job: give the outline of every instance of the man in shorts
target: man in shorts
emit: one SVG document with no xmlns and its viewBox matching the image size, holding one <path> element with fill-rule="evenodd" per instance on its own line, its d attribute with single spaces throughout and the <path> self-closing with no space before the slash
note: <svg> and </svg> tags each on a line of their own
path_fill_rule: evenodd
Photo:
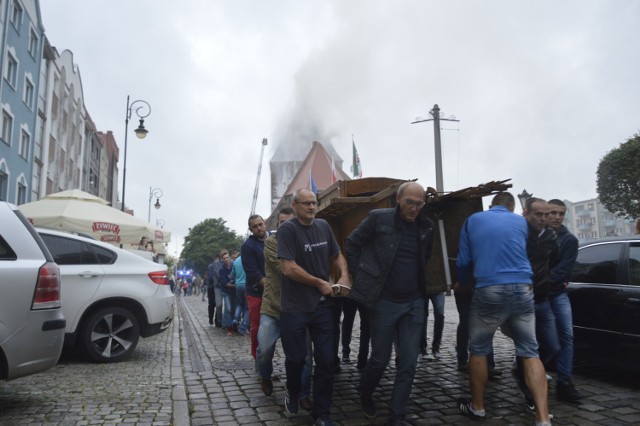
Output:
<svg viewBox="0 0 640 426">
<path fill-rule="evenodd" d="M 484 390 L 488 379 L 487 356 L 492 351 L 492 341 L 496 330 L 503 325 L 509 327 L 516 349 L 516 356 L 522 358 L 526 383 L 531 391 L 536 407 L 536 425 L 550 425 L 548 409 L 546 372 L 539 358 L 535 329 L 535 314 L 532 284 L 532 271 L 526 250 L 528 231 L 526 220 L 521 216 L 514 214 L 515 200 L 512 194 L 504 192 L 495 196 L 489 210 L 473 214 L 465 221 L 460 236 L 457 264 L 458 277 L 462 285 L 470 285 L 473 276 L 476 282 L 469 314 L 469 353 L 469 376 L 471 399 L 461 397 L 457 401 L 458 407 L 462 413 L 473 419 L 483 419 L 486 415 L 484 407 Z"/>
</svg>

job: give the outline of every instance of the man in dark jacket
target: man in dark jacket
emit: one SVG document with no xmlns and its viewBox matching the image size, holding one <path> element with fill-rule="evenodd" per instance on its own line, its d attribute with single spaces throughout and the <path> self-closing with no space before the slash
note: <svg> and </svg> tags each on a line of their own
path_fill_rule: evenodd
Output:
<svg viewBox="0 0 640 426">
<path fill-rule="evenodd" d="M 425 315 L 424 309 L 426 292 L 426 266 L 433 246 L 433 222 L 421 214 L 424 204 L 424 189 L 417 182 L 405 182 L 398 189 L 396 197 L 397 208 L 379 209 L 371 211 L 366 219 L 349 236 L 346 243 L 347 260 L 353 279 L 351 297 L 369 308 L 372 351 L 367 364 L 362 372 L 359 388 L 361 408 L 367 417 L 375 417 L 376 410 L 372 395 L 381 378 L 390 359 L 393 343 L 397 339 L 399 357 L 390 406 L 391 410 L 390 423 L 400 422 L 404 420 L 415 374 L 421 334 Z"/>
<path fill-rule="evenodd" d="M 254 359 L 256 358 L 256 353 L 258 344 L 257 337 L 260 321 L 260 311 L 265 280 L 264 242 L 268 235 L 266 229 L 266 225 L 263 219 L 260 215 L 254 214 L 249 217 L 248 222 L 249 229 L 252 234 L 241 246 L 241 260 L 243 268 L 246 274 L 246 297 L 249 311 L 251 346 L 251 352 Z"/>
<path fill-rule="evenodd" d="M 548 224 L 556 233 L 560 256 L 555 266 L 551 269 L 549 301 L 555 317 L 560 345 L 560 350 L 557 357 L 556 365 L 558 381 L 556 385 L 557 399 L 573 403 L 579 404 L 581 397 L 574 387 L 572 379 L 573 355 L 574 351 L 573 341 L 572 308 L 566 290 L 573 265 L 576 259 L 578 251 L 578 239 L 570 233 L 563 224 L 567 208 L 565 203 L 558 199 L 553 199 L 548 202 L 550 207 Z"/>
<path fill-rule="evenodd" d="M 536 336 L 539 346 L 540 359 L 546 364 L 553 359 L 560 349 L 555 317 L 549 302 L 550 279 L 551 269 L 558 262 L 559 252 L 555 231 L 546 226 L 549 214 L 549 206 L 545 200 L 531 197 L 527 200 L 523 213 L 528 225 L 527 253 L 531 266 L 533 274 L 532 278 L 534 290 Z M 519 359 L 515 378 L 524 393 L 528 408 L 533 411 L 535 406 L 532 396 L 524 384 L 524 373 Z"/>
</svg>

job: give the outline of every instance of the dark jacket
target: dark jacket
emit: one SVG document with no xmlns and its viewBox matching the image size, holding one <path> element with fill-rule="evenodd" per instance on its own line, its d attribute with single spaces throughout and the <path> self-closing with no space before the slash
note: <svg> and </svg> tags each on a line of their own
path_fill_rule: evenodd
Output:
<svg viewBox="0 0 640 426">
<path fill-rule="evenodd" d="M 386 282 L 394 260 L 398 246 L 403 234 L 403 225 L 397 208 L 392 208 L 371 210 L 369 214 L 351 234 L 347 239 L 345 251 L 349 269 L 352 275 L 352 285 L 351 298 L 370 308 L 377 301 Z M 419 240 L 419 257 L 422 261 L 419 266 L 420 290 L 424 297 L 426 293 L 426 267 L 433 245 L 433 222 L 421 213 L 417 219 Z"/>
<path fill-rule="evenodd" d="M 255 297 L 262 297 L 263 292 L 263 288 L 259 283 L 261 279 L 265 277 L 264 241 L 265 240 L 259 240 L 252 235 L 241 245 L 241 262 L 246 275 L 246 287 L 247 295 Z"/>
<path fill-rule="evenodd" d="M 539 235 L 540 231 L 528 225 L 527 254 L 530 261 L 533 274 L 532 278 L 534 289 L 534 295 L 535 303 L 540 303 L 548 298 L 550 286 L 550 276 L 551 268 L 558 262 L 559 256 L 559 250 L 556 238 L 556 233 L 549 228 L 545 228 L 543 233 Z"/>
<path fill-rule="evenodd" d="M 565 291 L 565 283 L 569 281 L 573 265 L 577 257 L 578 249 L 578 241 L 576 237 L 570 233 L 564 225 L 555 230 L 557 237 L 557 243 L 559 247 L 559 260 L 553 267 L 550 274 L 550 289 L 549 296 L 553 297 Z"/>
</svg>

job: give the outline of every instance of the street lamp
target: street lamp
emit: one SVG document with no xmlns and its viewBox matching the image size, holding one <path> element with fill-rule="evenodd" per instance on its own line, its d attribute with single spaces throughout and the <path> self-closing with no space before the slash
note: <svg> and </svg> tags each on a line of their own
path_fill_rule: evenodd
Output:
<svg viewBox="0 0 640 426">
<path fill-rule="evenodd" d="M 523 192 L 520 194 L 518 194 L 518 198 L 520 202 L 522 208 L 524 211 L 526 204 L 527 200 L 531 198 L 533 196 L 532 192 L 531 194 L 526 191 L 526 189 L 523 189 Z"/>
<path fill-rule="evenodd" d="M 149 223 L 150 221 L 151 207 L 152 198 L 156 196 L 156 204 L 155 202 L 154 206 L 156 209 L 160 209 L 161 205 L 158 198 L 162 198 L 163 192 L 160 188 L 151 188 L 150 186 L 149 199 L 148 220 Z"/>
<path fill-rule="evenodd" d="M 145 100 L 136 100 L 130 103 L 130 97 L 127 95 L 127 105 L 125 121 L 124 153 L 123 172 L 123 177 L 122 200 L 121 211 L 125 212 L 126 173 L 128 128 L 128 124 L 133 112 L 135 112 L 139 119 L 139 125 L 134 132 L 139 139 L 144 139 L 149 131 L 144 126 L 144 119 L 150 114 L 151 110 L 150 106 Z"/>
</svg>

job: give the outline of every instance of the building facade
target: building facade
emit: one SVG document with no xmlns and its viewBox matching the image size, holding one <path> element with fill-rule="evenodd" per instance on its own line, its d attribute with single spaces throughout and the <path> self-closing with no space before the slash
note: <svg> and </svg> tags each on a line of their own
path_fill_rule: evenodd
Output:
<svg viewBox="0 0 640 426">
<path fill-rule="evenodd" d="M 564 224 L 577 237 L 580 242 L 596 239 L 614 236 L 626 236 L 634 234 L 635 230 L 635 220 L 622 218 L 617 216 L 606 209 L 598 199 L 596 198 L 577 202 L 564 201 L 567 205 L 567 213 Z"/>
<path fill-rule="evenodd" d="M 37 111 L 38 91 L 44 41 L 44 31 L 41 21 L 39 3 L 33 0 L 1 0 L 0 5 L 0 20 L 2 24 L 1 62 L 2 76 L 0 83 L 0 199 L 20 204 L 30 201 L 31 197 L 32 177 L 34 173 L 34 153 L 38 149 L 37 138 L 38 134 Z"/>
<path fill-rule="evenodd" d="M 0 40 L 2 77 L 0 81 L 0 200 L 21 204 L 39 199 L 49 194 L 71 189 L 80 189 L 100 197 L 116 206 L 119 150 L 111 132 L 99 133 L 84 104 L 84 96 L 79 69 L 73 60 L 73 54 L 68 50 L 59 53 L 46 37 L 38 0 L 0 0 L 0 23 L 2 31 Z"/>
</svg>

